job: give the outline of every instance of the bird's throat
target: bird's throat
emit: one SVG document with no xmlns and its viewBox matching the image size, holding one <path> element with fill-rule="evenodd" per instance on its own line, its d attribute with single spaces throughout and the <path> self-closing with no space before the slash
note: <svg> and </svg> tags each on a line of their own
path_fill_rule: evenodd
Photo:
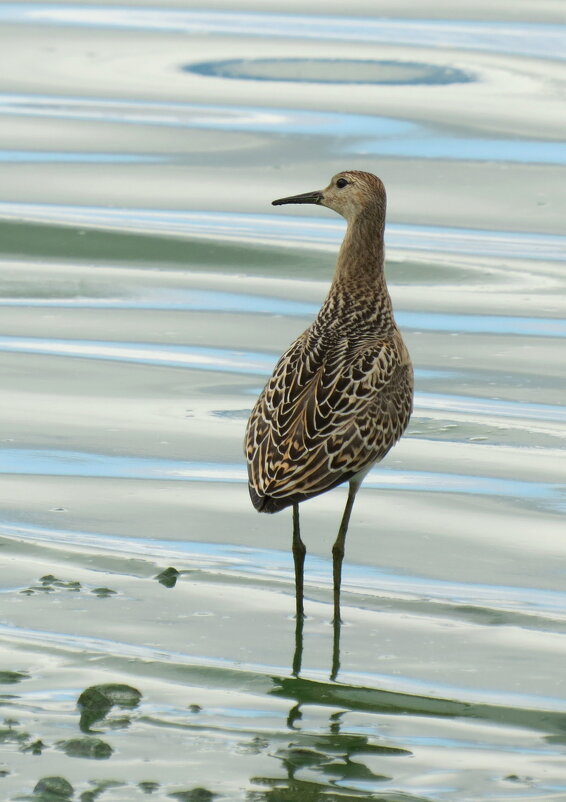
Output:
<svg viewBox="0 0 566 802">
<path fill-rule="evenodd" d="M 329 293 L 319 315 L 319 320 L 323 326 L 338 330 L 345 326 L 350 328 L 354 325 L 359 335 L 367 334 L 372 336 L 390 333 L 395 327 L 391 300 L 386 284 L 384 273 L 384 255 L 383 228 L 376 219 L 368 216 L 350 221 L 338 258 L 335 274 Z"/>
<path fill-rule="evenodd" d="M 385 285 L 384 270 L 384 231 L 383 226 L 375 215 L 363 214 L 349 221 L 348 226 L 338 257 L 334 282 L 342 288 L 371 295 L 381 294 Z"/>
</svg>

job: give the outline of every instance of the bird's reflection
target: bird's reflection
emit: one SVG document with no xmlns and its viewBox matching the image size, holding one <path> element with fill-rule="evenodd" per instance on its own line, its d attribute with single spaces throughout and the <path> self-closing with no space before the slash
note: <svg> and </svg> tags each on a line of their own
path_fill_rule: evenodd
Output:
<svg viewBox="0 0 566 802">
<path fill-rule="evenodd" d="M 332 663 L 330 677 L 330 681 L 336 681 L 340 668 L 340 642 L 341 628 L 340 609 L 338 605 L 337 610 L 338 614 L 333 621 L 333 640 Z"/>
<path fill-rule="evenodd" d="M 337 604 L 334 605 L 333 634 L 331 669 L 329 679 L 336 682 L 340 668 L 340 649 L 341 623 L 339 600 Z M 293 677 L 299 677 L 302 666 L 304 639 L 304 623 L 305 619 L 304 615 L 297 615 L 295 619 L 295 641 L 291 672 Z"/>
<path fill-rule="evenodd" d="M 380 757 L 387 759 L 382 768 L 390 770 L 390 757 L 411 757 L 411 752 L 364 734 L 348 732 L 344 715 L 359 707 L 352 696 L 353 706 L 349 705 L 344 695 L 345 686 L 294 678 L 274 678 L 273 694 L 287 698 L 292 702 L 287 718 L 287 725 L 290 731 L 288 739 L 280 738 L 272 746 L 269 754 L 278 761 L 286 776 L 281 776 L 280 768 L 274 776 L 257 776 L 250 778 L 253 785 L 262 789 L 255 792 L 253 799 L 259 802 L 325 802 L 339 797 L 342 802 L 360 802 L 359 783 L 375 785 L 393 779 L 389 774 L 373 771 Z M 319 718 L 314 732 L 308 726 L 309 710 L 313 708 L 340 707 L 329 714 L 326 728 Z M 425 802 L 419 798 L 404 794 L 386 799 L 410 802 Z M 367 708 L 366 696 L 369 689 L 364 689 L 363 709 Z M 303 721 L 303 705 L 307 722 Z M 368 757 L 372 762 L 372 768 L 368 764 Z"/>
<path fill-rule="evenodd" d="M 302 665 L 303 647 L 304 615 L 297 615 L 295 619 L 295 646 L 292 664 L 292 674 L 294 677 L 298 677 L 300 673 Z"/>
</svg>

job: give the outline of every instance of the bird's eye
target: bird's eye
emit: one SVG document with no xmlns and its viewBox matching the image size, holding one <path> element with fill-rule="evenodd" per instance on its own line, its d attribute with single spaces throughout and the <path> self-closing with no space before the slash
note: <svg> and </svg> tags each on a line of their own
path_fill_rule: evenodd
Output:
<svg viewBox="0 0 566 802">
<path fill-rule="evenodd" d="M 337 188 L 341 188 L 345 187 L 348 183 L 348 181 L 344 178 L 339 178 L 336 182 L 336 186 Z"/>
</svg>

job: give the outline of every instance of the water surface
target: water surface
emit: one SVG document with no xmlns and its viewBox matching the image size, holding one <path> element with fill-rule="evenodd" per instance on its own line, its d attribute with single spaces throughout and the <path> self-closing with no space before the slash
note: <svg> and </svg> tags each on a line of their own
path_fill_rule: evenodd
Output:
<svg viewBox="0 0 566 802">
<path fill-rule="evenodd" d="M 428 802 L 566 800 L 566 604 L 564 339 L 566 335 L 565 72 L 566 34 L 561 3 L 445 3 L 393 5 L 290 3 L 288 9 L 222 0 L 213 10 L 173 1 L 162 9 L 145 0 L 107 4 L 85 3 L 0 3 L 0 45 L 6 64 L 0 94 L 0 284 L 1 442 L 0 541 L 4 567 L 0 629 L 0 785 L 6 800 L 303 802 Z M 394 305 L 416 367 L 415 413 L 405 438 L 368 477 L 356 503 L 347 545 L 340 643 L 333 628 L 330 549 L 346 497 L 343 487 L 302 506 L 307 595 L 304 631 L 296 630 L 289 514 L 257 516 L 247 496 L 241 441 L 247 414 L 280 353 L 312 319 L 327 289 L 345 223 L 322 208 L 271 208 L 271 199 L 324 186 L 331 174 L 349 167 L 381 174 L 388 188 L 387 271 Z"/>
</svg>

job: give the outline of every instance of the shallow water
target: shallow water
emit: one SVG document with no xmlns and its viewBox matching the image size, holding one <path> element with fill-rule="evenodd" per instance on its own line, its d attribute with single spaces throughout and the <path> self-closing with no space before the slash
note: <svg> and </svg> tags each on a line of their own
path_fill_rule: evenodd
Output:
<svg viewBox="0 0 566 802">
<path fill-rule="evenodd" d="M 380 800 L 390 802 L 566 800 L 566 603 L 564 339 L 566 335 L 565 30 L 562 1 L 428 3 L 381 3 L 378 17 L 366 0 L 343 6 L 311 0 L 287 5 L 219 0 L 214 11 L 172 0 L 166 8 L 135 0 L 121 4 L 0 3 L 0 45 L 5 63 L 0 100 L 1 369 L 0 542 L 4 566 L 0 628 L 0 785 L 3 800 L 243 800 L 251 802 Z M 310 321 L 326 291 L 345 224 L 325 209 L 270 207 L 271 199 L 324 186 L 331 174 L 347 167 L 380 173 L 389 190 L 388 275 L 393 301 L 416 367 L 416 409 L 406 437 L 367 478 L 357 500 L 347 543 L 340 642 L 332 626 L 330 550 L 345 499 L 342 487 L 301 507 L 307 549 L 305 630 L 296 632 L 289 515 L 257 516 L 248 499 L 241 441 L 248 411 L 280 352 Z"/>
</svg>

